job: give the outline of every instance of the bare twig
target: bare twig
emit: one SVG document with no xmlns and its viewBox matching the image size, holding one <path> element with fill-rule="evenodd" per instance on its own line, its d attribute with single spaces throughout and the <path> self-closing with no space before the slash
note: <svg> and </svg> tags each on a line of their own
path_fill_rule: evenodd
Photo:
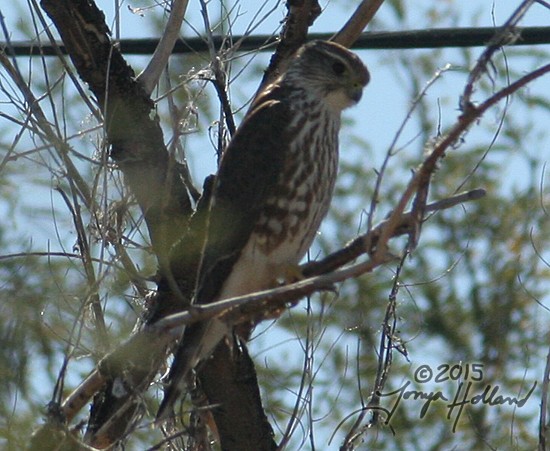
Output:
<svg viewBox="0 0 550 451">
<path fill-rule="evenodd" d="M 308 321 L 305 342 L 302 346 L 304 356 L 301 374 L 300 384 L 296 392 L 294 406 L 281 440 L 278 445 L 278 450 L 284 450 L 288 444 L 295 430 L 299 425 L 306 405 L 311 405 L 313 386 L 313 370 L 314 350 L 312 328 L 312 321 Z M 308 297 L 307 304 L 307 313 L 311 316 L 311 301 Z M 313 426 L 310 424 L 310 433 L 312 433 Z M 311 449 L 315 449 L 314 445 Z"/>
<path fill-rule="evenodd" d="M 80 210 L 80 206 L 73 191 L 73 204 L 66 193 L 58 186 L 57 190 L 61 195 L 71 214 L 77 235 L 77 241 L 79 250 L 82 255 L 82 260 L 87 280 L 89 293 L 88 292 L 89 302 L 94 313 L 95 326 L 101 346 L 104 351 L 108 348 L 108 335 L 102 308 L 98 292 L 98 282 L 96 277 L 87 237 Z"/>
<path fill-rule="evenodd" d="M 379 202 L 379 193 L 382 186 L 382 182 L 391 157 L 395 156 L 397 143 L 402 134 L 405 127 L 411 118 L 420 101 L 426 94 L 429 89 L 441 76 L 451 66 L 447 65 L 443 69 L 439 69 L 423 88 L 412 102 L 410 107 L 395 134 L 379 169 L 377 169 L 377 176 L 368 216 L 367 229 L 368 231 L 372 226 L 375 215 L 376 208 Z"/>
<path fill-rule="evenodd" d="M 466 86 L 461 99 L 460 106 L 463 111 L 467 109 L 473 103 L 471 98 L 475 88 L 475 84 L 485 72 L 488 64 L 496 51 L 505 45 L 515 41 L 520 36 L 514 31 L 517 25 L 535 1 L 536 0 L 524 0 L 500 29 L 495 34 L 486 47 L 484 51 L 477 61 L 475 66 L 470 72 Z"/>
<path fill-rule="evenodd" d="M 167 64 L 175 43 L 178 39 L 182 22 L 184 18 L 188 3 L 188 0 L 173 0 L 170 13 L 165 30 L 158 44 L 152 57 L 144 71 L 138 76 L 138 80 L 144 88 L 146 93 L 150 95 L 160 79 L 160 77 Z"/>
<path fill-rule="evenodd" d="M 69 147 L 63 139 L 55 132 L 37 100 L 19 71 L 15 68 L 4 53 L 0 51 L 0 65 L 4 68 L 16 85 L 24 97 L 32 114 L 30 120 L 37 128 L 41 130 L 45 137 L 54 147 L 65 165 L 69 178 L 75 183 L 84 202 L 87 207 L 91 207 L 92 198 L 87 184 L 68 155 Z"/>
<path fill-rule="evenodd" d="M 201 13 L 203 17 L 211 62 L 211 66 L 214 76 L 213 83 L 220 101 L 220 104 L 230 136 L 234 134 L 236 128 L 227 90 L 228 88 L 225 63 L 218 54 L 214 44 L 214 40 L 210 23 L 207 6 L 205 1 L 201 0 Z M 223 150 L 223 122 L 220 121 L 219 139 L 218 150 L 219 156 Z"/>
<path fill-rule="evenodd" d="M 365 28 L 372 19 L 382 4 L 384 0 L 363 0 L 356 9 L 353 14 L 339 32 L 334 35 L 331 40 L 344 46 L 349 48 L 359 37 Z"/>
<path fill-rule="evenodd" d="M 382 325 L 382 331 L 378 351 L 378 365 L 374 385 L 370 399 L 367 405 L 362 408 L 355 422 L 346 435 L 340 450 L 343 451 L 354 450 L 354 444 L 368 429 L 372 425 L 376 425 L 379 420 L 379 412 L 377 408 L 380 402 L 380 394 L 384 387 L 388 377 L 393 357 L 393 350 L 402 344 L 396 343 L 395 332 L 397 324 L 396 311 L 397 296 L 399 289 L 399 277 L 408 253 L 404 252 L 395 275 L 392 288 L 386 308 L 385 316 Z M 373 412 L 372 421 L 365 425 L 361 426 L 365 417 L 369 412 Z"/>
</svg>

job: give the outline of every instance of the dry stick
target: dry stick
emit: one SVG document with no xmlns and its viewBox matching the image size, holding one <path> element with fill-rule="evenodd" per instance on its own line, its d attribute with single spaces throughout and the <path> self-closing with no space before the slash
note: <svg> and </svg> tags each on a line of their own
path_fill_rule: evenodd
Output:
<svg viewBox="0 0 550 451">
<path fill-rule="evenodd" d="M 392 350 L 393 336 L 396 326 L 396 301 L 399 288 L 399 279 L 401 270 L 408 253 L 404 253 L 397 268 L 392 287 L 382 326 L 382 335 L 378 350 L 379 354 L 377 371 L 373 391 L 370 400 L 367 405 L 362 408 L 355 422 L 346 435 L 340 450 L 344 451 L 353 449 L 353 443 L 373 424 L 377 424 L 379 416 L 379 410 L 380 396 L 379 394 L 385 385 L 391 365 L 393 356 Z M 360 428 L 364 418 L 369 411 L 373 411 L 373 418 L 371 422 Z M 392 323 L 390 327 L 390 320 Z"/>
<path fill-rule="evenodd" d="M 183 21 L 189 0 L 176 0 L 171 4 L 172 8 L 166 26 L 165 30 L 158 44 L 152 57 L 144 71 L 138 77 L 138 81 L 140 82 L 149 96 L 160 79 L 160 77 L 167 64 L 175 43 L 179 37 L 181 25 Z"/>
<path fill-rule="evenodd" d="M 84 226 L 80 211 L 80 206 L 73 190 L 73 200 L 72 204 L 67 194 L 59 186 L 57 190 L 62 197 L 72 217 L 74 226 L 77 233 L 77 241 L 80 252 L 82 255 L 82 260 L 90 292 L 87 294 L 90 299 L 90 304 L 94 313 L 94 323 L 97 330 L 100 342 L 103 350 L 108 349 L 108 335 L 102 308 L 97 288 L 99 284 L 96 277 Z"/>
<path fill-rule="evenodd" d="M 149 337 L 147 341 L 158 340 L 159 347 L 168 344 L 181 336 L 181 327 L 195 322 L 223 315 L 229 320 L 237 321 L 245 315 L 251 315 L 251 311 L 257 315 L 259 310 L 265 311 L 265 304 L 273 302 L 283 303 L 294 301 L 314 292 L 331 287 L 335 283 L 372 269 L 383 262 L 366 262 L 326 274 L 309 278 L 290 285 L 217 302 L 203 306 L 195 306 L 192 311 L 187 311 L 168 316 L 148 326 L 133 336 L 114 351 L 105 356 L 88 378 L 79 385 L 62 404 L 62 411 L 68 422 L 79 412 L 88 400 L 108 379 L 101 368 L 108 368 L 110 360 L 117 356 L 124 355 L 145 337 Z M 376 244 L 382 229 L 387 226 L 387 221 L 384 221 L 368 233 L 354 240 L 343 249 L 332 254 L 322 261 L 303 265 L 304 273 L 312 275 L 332 270 L 353 260 L 370 250 L 366 243 Z M 484 195 L 484 190 L 473 190 L 427 205 L 427 211 L 437 211 L 449 208 L 465 202 L 478 199 Z M 403 214 L 401 223 L 404 228 L 396 230 L 396 235 L 406 233 L 410 220 L 410 214 Z"/>
<path fill-rule="evenodd" d="M 22 252 L 10 254 L 6 254 L 0 255 L 0 261 L 5 260 L 19 258 L 25 258 L 34 256 L 39 257 L 59 257 L 82 260 L 83 258 L 81 254 L 71 253 L 66 252 L 44 251 L 38 251 L 34 252 Z M 105 264 L 109 264 L 113 265 L 112 263 L 96 258 L 91 258 L 95 262 L 101 262 Z"/>
<path fill-rule="evenodd" d="M 444 137 L 438 141 L 430 154 L 424 161 L 420 168 L 407 187 L 397 206 L 388 219 L 391 225 L 383 230 L 380 239 L 382 246 L 377 249 L 377 253 L 384 252 L 384 243 L 387 243 L 398 223 L 401 213 L 419 187 L 425 186 L 434 170 L 439 159 L 443 157 L 445 151 L 456 143 L 465 131 L 490 108 L 503 99 L 509 96 L 533 80 L 542 76 L 550 71 L 550 63 L 530 73 L 504 88 L 476 107 L 471 103 L 460 117 L 458 121 Z"/>
<path fill-rule="evenodd" d="M 363 0 L 356 9 L 356 10 L 340 31 L 335 34 L 330 40 L 349 48 L 359 37 L 368 24 L 372 19 L 382 4 L 384 0 Z"/>
<path fill-rule="evenodd" d="M 114 244 L 118 260 L 122 266 L 119 266 L 117 263 L 100 258 L 96 258 L 91 256 L 89 258 L 91 262 L 107 265 L 125 271 L 128 275 L 130 280 L 134 285 L 142 297 L 145 297 L 150 291 L 145 282 L 145 277 L 141 275 L 128 254 L 125 248 L 119 241 Z M 74 253 L 49 251 L 37 251 L 33 252 L 24 252 L 0 255 L 0 261 L 4 260 L 34 257 L 49 257 L 47 258 L 57 257 L 82 260 L 84 259 L 83 255 Z"/>
<path fill-rule="evenodd" d="M 506 22 L 504 23 L 499 32 L 494 35 L 487 45 L 485 50 L 478 59 L 474 68 L 470 71 L 467 84 L 466 85 L 460 103 L 461 109 L 464 111 L 472 104 L 471 97 L 473 93 L 475 84 L 484 73 L 494 53 L 503 46 L 513 41 L 516 36 L 514 34 L 514 29 L 530 7 L 534 2 L 534 0 L 524 0 L 518 7 Z"/>
<path fill-rule="evenodd" d="M 213 84 L 215 88 L 222 108 L 223 114 L 230 136 L 235 133 L 236 127 L 227 91 L 227 77 L 224 68 L 224 64 L 218 55 L 215 46 L 206 3 L 204 0 L 200 0 L 201 8 L 201 12 L 203 19 L 207 36 L 207 40 L 211 61 L 211 65 L 214 75 Z M 223 127 L 223 121 L 220 121 L 220 128 L 218 148 L 218 154 L 220 157 L 223 150 L 223 135 L 222 131 Z"/>
<path fill-rule="evenodd" d="M 56 134 L 50 125 L 45 114 L 41 108 L 38 101 L 23 78 L 21 74 L 11 63 L 4 53 L 0 51 L 0 65 L 3 66 L 22 94 L 29 106 L 31 114 L 35 117 L 36 123 L 44 135 L 44 139 L 50 141 L 65 164 L 68 176 L 76 184 L 86 206 L 90 209 L 92 198 L 88 186 L 73 163 L 68 154 L 70 148 L 63 139 Z"/>
<path fill-rule="evenodd" d="M 400 125 L 397 130 L 388 149 L 381 165 L 376 172 L 377 176 L 374 188 L 374 192 L 371 201 L 367 224 L 367 230 L 370 230 L 377 206 L 379 202 L 379 195 L 382 185 L 383 178 L 390 161 L 390 158 L 395 155 L 397 143 L 403 132 L 407 124 L 411 118 L 419 103 L 433 84 L 440 78 L 444 71 L 449 70 L 449 65 L 447 65 L 443 68 L 438 70 L 430 80 L 426 84 L 413 101 Z"/>
<path fill-rule="evenodd" d="M 295 430 L 300 423 L 306 403 L 311 403 L 312 397 L 313 382 L 312 371 L 312 362 L 314 354 L 314 346 L 312 342 L 312 330 L 311 321 L 308 320 L 305 344 L 302 348 L 304 354 L 304 358 L 299 386 L 295 394 L 295 403 L 289 420 L 276 450 L 284 450 L 291 438 Z M 310 306 L 310 299 L 308 299 L 308 317 Z M 309 430 L 313 432 L 313 427 L 310 423 Z M 311 449 L 316 449 L 313 445 Z"/>
</svg>

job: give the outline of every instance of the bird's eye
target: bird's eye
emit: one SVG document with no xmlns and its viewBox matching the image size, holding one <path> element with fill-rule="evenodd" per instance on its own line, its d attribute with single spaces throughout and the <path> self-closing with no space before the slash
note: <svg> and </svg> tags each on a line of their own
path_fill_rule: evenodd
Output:
<svg viewBox="0 0 550 451">
<path fill-rule="evenodd" d="M 332 68 L 335 74 L 338 75 L 342 75 L 345 71 L 346 69 L 344 64 L 340 62 L 335 62 L 332 66 Z"/>
</svg>

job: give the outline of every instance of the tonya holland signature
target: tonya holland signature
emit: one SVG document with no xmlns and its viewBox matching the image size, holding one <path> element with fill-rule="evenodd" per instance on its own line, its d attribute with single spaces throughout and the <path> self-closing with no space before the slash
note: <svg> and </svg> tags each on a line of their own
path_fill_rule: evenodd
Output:
<svg viewBox="0 0 550 451">
<path fill-rule="evenodd" d="M 500 394 L 500 386 L 495 384 L 479 385 L 483 378 L 483 364 L 458 364 L 452 366 L 445 364 L 437 367 L 438 371 L 434 379 L 434 372 L 429 365 L 422 365 L 415 370 L 414 377 L 415 382 L 422 384 L 432 381 L 439 383 L 451 380 L 460 380 L 453 395 L 441 390 L 429 391 L 410 389 L 411 381 L 407 381 L 399 388 L 393 391 L 384 393 L 378 391 L 377 395 L 381 398 L 390 398 L 393 402 L 389 408 L 381 406 L 377 408 L 386 414 L 385 424 L 388 424 L 403 400 L 412 400 L 422 402 L 419 415 L 420 419 L 424 418 L 433 403 L 440 402 L 446 403 L 447 415 L 447 420 L 453 420 L 452 432 L 455 432 L 460 419 L 465 407 L 469 405 L 480 405 L 499 406 L 506 405 L 523 407 L 529 399 L 537 385 L 536 380 L 529 390 L 523 397 L 507 396 Z"/>
</svg>

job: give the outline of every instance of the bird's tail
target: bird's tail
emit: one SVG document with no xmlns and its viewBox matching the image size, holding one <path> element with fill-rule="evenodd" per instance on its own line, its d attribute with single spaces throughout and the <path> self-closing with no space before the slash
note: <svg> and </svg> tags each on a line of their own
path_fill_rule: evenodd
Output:
<svg viewBox="0 0 550 451">
<path fill-rule="evenodd" d="M 175 353 L 173 362 L 168 377 L 168 385 L 165 390 L 163 399 L 160 405 L 155 421 L 157 424 L 169 418 L 173 410 L 174 403 L 186 389 L 186 384 L 192 370 L 196 367 L 198 363 L 206 359 L 211 355 L 215 348 L 231 330 L 226 323 L 218 319 L 213 319 L 206 322 L 196 323 L 186 328 L 181 341 Z"/>
<path fill-rule="evenodd" d="M 159 408 L 155 421 L 157 424 L 169 418 L 173 411 L 174 404 L 184 391 L 186 387 L 186 381 L 195 363 L 194 352 L 193 348 L 185 344 L 185 333 L 184 338 L 178 347 L 174 356 L 174 360 L 170 369 L 168 377 L 168 384 L 165 389 L 164 396 Z"/>
</svg>

